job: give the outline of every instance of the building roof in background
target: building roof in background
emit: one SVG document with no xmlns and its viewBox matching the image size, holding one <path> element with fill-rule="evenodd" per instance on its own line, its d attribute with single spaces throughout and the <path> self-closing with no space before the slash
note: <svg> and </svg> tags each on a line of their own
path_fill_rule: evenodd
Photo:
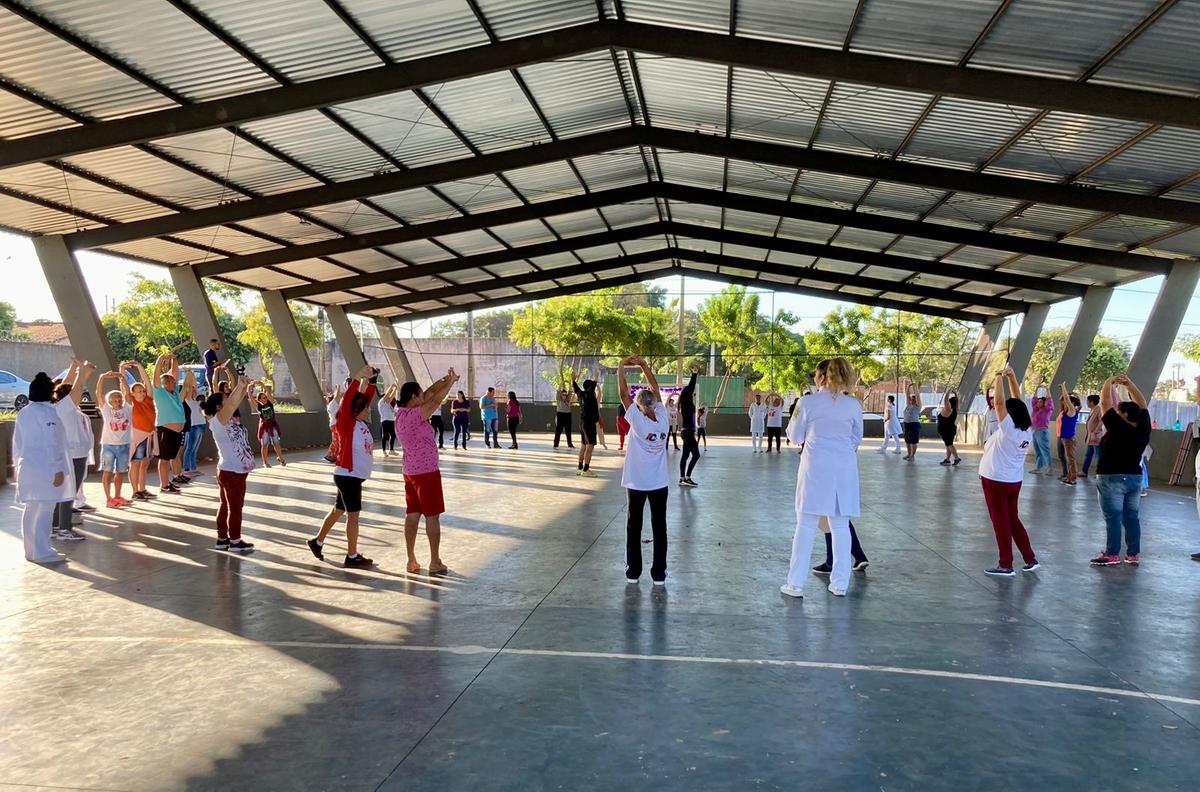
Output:
<svg viewBox="0 0 1200 792">
<path fill-rule="evenodd" d="M 14 326 L 14 333 L 23 334 L 28 342 L 62 345 L 68 345 L 69 341 L 64 325 L 60 322 L 55 322 L 47 320 L 39 320 L 31 322 L 17 322 Z"/>
<path fill-rule="evenodd" d="M 315 302 L 398 320 L 424 318 L 679 272 L 975 321 L 1163 272 L 1174 258 L 1200 255 L 1200 99 L 1196 4 L 1155 0 L 843 0 L 648 1 L 644 0 L 432 0 L 420 10 L 388 0 L 268 0 L 195 4 L 146 0 L 132 16 L 122 3 L 7 0 L 0 5 L 0 225 L 30 233 L 66 234 L 72 247 L 101 249 Z"/>
</svg>

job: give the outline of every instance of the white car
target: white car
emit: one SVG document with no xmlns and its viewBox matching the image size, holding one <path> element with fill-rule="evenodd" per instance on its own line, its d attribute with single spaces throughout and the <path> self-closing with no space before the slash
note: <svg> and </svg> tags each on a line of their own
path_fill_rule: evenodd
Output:
<svg viewBox="0 0 1200 792">
<path fill-rule="evenodd" d="M 0 370 L 0 409 L 12 409 L 19 410 L 28 404 L 28 394 L 30 382 L 8 371 Z"/>
</svg>

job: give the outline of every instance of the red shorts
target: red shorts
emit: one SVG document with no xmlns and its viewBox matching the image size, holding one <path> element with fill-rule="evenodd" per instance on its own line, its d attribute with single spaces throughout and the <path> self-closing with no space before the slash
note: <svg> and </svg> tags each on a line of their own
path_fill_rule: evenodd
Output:
<svg viewBox="0 0 1200 792">
<path fill-rule="evenodd" d="M 411 476 L 404 474 L 406 506 L 406 514 L 420 514 L 427 517 L 439 515 L 445 511 L 442 484 L 440 470 Z"/>
</svg>

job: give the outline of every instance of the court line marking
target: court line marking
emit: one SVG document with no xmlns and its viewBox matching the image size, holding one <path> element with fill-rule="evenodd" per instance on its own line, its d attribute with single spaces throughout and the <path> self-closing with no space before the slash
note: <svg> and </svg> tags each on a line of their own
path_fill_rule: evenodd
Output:
<svg viewBox="0 0 1200 792">
<path fill-rule="evenodd" d="M 909 667 L 786 659 L 740 658 L 676 655 L 654 655 L 608 652 L 521 648 L 500 648 L 475 645 L 445 646 L 351 642 L 296 641 L 292 640 L 262 641 L 235 638 L 137 637 L 108 636 L 30 637 L 0 636 L 0 644 L 38 643 L 49 644 L 103 643 L 122 644 L 148 643 L 170 645 L 184 645 L 318 649 L 325 650 L 389 651 L 462 655 L 504 655 L 714 665 L 749 666 L 847 671 L 983 682 L 1072 691 L 1200 707 L 1199 699 L 1128 689 L 1037 679 Z"/>
</svg>

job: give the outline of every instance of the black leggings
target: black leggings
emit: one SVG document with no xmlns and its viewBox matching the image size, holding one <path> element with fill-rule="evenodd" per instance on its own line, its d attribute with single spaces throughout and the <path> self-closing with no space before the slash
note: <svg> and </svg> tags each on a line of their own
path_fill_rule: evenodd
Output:
<svg viewBox="0 0 1200 792">
<path fill-rule="evenodd" d="M 868 560 L 860 544 L 858 536 L 852 522 L 850 522 L 851 554 L 855 562 L 864 562 Z M 833 554 L 832 533 L 824 534 L 826 545 L 826 565 L 832 567 L 833 561 Z"/>
<path fill-rule="evenodd" d="M 512 442 L 513 448 L 517 447 L 517 429 L 521 420 L 518 418 L 509 417 L 507 420 L 508 429 Z"/>
<path fill-rule="evenodd" d="M 394 420 L 385 420 L 381 422 L 381 431 L 382 435 L 381 444 L 382 450 L 387 451 L 394 451 L 396 436 Z"/>
<path fill-rule="evenodd" d="M 772 441 L 773 439 L 777 451 L 781 452 L 782 427 L 766 427 L 766 444 L 767 452 L 770 453 Z"/>
<path fill-rule="evenodd" d="M 669 442 L 673 442 L 675 450 L 680 449 L 679 442 L 678 432 L 676 428 L 672 426 L 669 430 Z"/>
<path fill-rule="evenodd" d="M 652 581 L 665 581 L 666 575 L 667 535 L 666 530 L 666 510 L 668 498 L 668 487 L 651 491 L 627 489 L 627 513 L 626 578 L 631 579 L 639 579 L 642 571 L 641 539 L 644 505 L 649 501 L 653 541 L 653 552 L 651 572 Z"/>
<path fill-rule="evenodd" d="M 445 429 L 443 420 L 441 415 L 433 415 L 430 419 L 430 424 L 434 431 L 437 441 L 438 447 L 441 448 L 444 446 L 444 437 Z"/>
<path fill-rule="evenodd" d="M 683 452 L 680 458 L 680 478 L 690 478 L 696 464 L 700 457 L 699 447 L 695 431 L 688 429 L 682 429 L 680 433 L 683 441 Z"/>
<path fill-rule="evenodd" d="M 466 448 L 469 431 L 469 425 L 467 421 L 455 419 L 453 423 L 454 429 L 454 443 L 456 448 L 458 447 L 461 434 L 463 448 Z"/>
<path fill-rule="evenodd" d="M 555 448 L 559 447 L 561 434 L 565 434 L 568 447 L 574 447 L 572 440 L 572 413 L 568 412 L 557 412 L 556 417 L 554 442 L 553 444 Z"/>
</svg>

